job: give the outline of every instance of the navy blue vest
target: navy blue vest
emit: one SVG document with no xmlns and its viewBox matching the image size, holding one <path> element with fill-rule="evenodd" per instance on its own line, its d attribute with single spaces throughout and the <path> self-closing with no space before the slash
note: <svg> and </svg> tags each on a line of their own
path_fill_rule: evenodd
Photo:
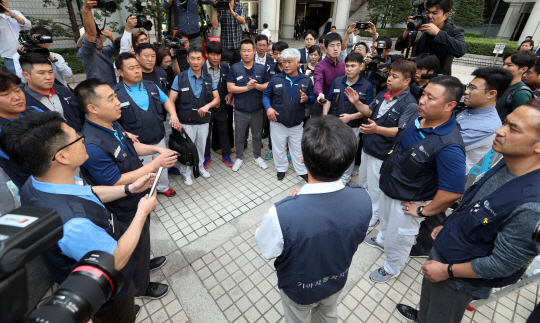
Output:
<svg viewBox="0 0 540 323">
<path fill-rule="evenodd" d="M 16 164 L 10 159 L 6 159 L 0 156 L 0 166 L 8 176 L 11 180 L 20 190 L 29 177 L 30 175 Z M 41 112 L 38 108 L 27 106 L 25 111 L 20 114 L 22 117 Z M 0 117 L 0 131 L 5 126 L 13 121 Z"/>
<path fill-rule="evenodd" d="M 342 81 L 346 80 L 346 76 L 338 77 L 334 82 L 334 92 L 332 98 L 331 107 L 328 113 L 338 117 L 342 114 L 354 114 L 359 112 L 354 105 L 349 102 L 345 102 L 345 90 L 348 86 Z M 360 101 L 365 104 L 366 100 L 366 96 L 368 91 L 371 84 L 368 80 L 363 77 L 362 84 L 353 84 L 352 88 L 358 92 Z M 348 124 L 351 127 L 355 128 L 359 127 L 362 123 L 362 119 L 351 120 Z"/>
<path fill-rule="evenodd" d="M 100 205 L 92 201 L 72 195 L 57 194 L 45 193 L 34 188 L 30 178 L 23 187 L 21 191 L 21 204 L 25 206 L 35 206 L 51 208 L 55 209 L 60 216 L 63 224 L 74 218 L 87 218 L 99 227 L 103 229 L 113 238 L 118 241 L 121 236 L 120 228 L 117 220 L 113 215 Z M 68 277 L 76 262 L 75 260 L 63 254 L 57 243 L 56 243 L 41 254 L 42 259 L 56 284 L 60 284 Z M 124 282 L 121 289 L 117 295 L 103 304 L 99 311 L 104 310 L 113 306 L 122 300 L 130 290 L 135 264 L 132 256 L 129 261 L 120 272 L 124 275 Z"/>
<path fill-rule="evenodd" d="M 118 121 L 126 131 L 139 136 L 138 139 L 141 143 L 153 145 L 158 143 L 164 138 L 165 130 L 163 123 L 165 119 L 158 89 L 156 84 L 142 79 L 142 83 L 148 92 L 149 102 L 149 107 L 147 111 L 139 108 L 129 95 L 123 81 L 114 85 L 113 89 L 117 94 L 122 106 L 122 116 Z"/>
<path fill-rule="evenodd" d="M 162 68 L 158 66 L 156 66 L 155 65 L 154 70 L 156 73 L 158 80 L 157 86 L 165 93 L 167 93 L 167 87 L 168 83 L 167 76 L 167 72 Z"/>
<path fill-rule="evenodd" d="M 394 140 L 393 148 L 381 166 L 380 175 L 380 189 L 388 196 L 394 199 L 404 201 L 421 201 L 432 200 L 438 190 L 438 174 L 436 168 L 431 166 L 437 155 L 443 148 L 449 145 L 456 144 L 465 147 L 457 124 L 448 134 L 441 136 L 435 133 L 431 133 L 425 138 L 419 141 L 407 149 L 402 151 L 398 149 L 400 140 L 407 129 L 414 125 L 414 121 L 419 117 L 416 113 L 407 123 L 404 129 L 400 129 Z"/>
<path fill-rule="evenodd" d="M 321 194 L 307 194 L 288 197 L 275 204 L 284 240 L 283 251 L 274 264 L 277 271 L 278 285 L 294 302 L 304 305 L 311 304 L 326 298 L 342 289 L 346 283 L 348 271 L 354 254 L 365 236 L 371 216 L 372 208 L 371 200 L 366 190 L 360 186 L 347 184 L 343 189 L 333 192 Z"/>
<path fill-rule="evenodd" d="M 84 114 L 80 112 L 79 106 L 76 102 L 72 97 L 72 93 L 68 88 L 54 83 L 53 88 L 54 90 L 59 97 L 62 105 L 64 117 L 68 125 L 75 129 L 77 131 L 81 131 L 84 121 Z M 44 111 L 44 112 L 51 111 L 50 109 L 37 100 L 31 95 L 27 93 L 23 85 L 22 90 L 25 94 L 27 106 L 35 106 Z"/>
<path fill-rule="evenodd" d="M 370 118 L 379 126 L 389 128 L 398 127 L 398 121 L 400 117 L 407 109 L 410 105 L 414 105 L 417 109 L 417 102 L 412 93 L 410 92 L 393 105 L 387 112 L 379 118 L 377 118 L 379 110 L 385 99 L 384 96 L 389 90 L 385 90 L 378 95 L 376 99 L 379 103 L 373 112 Z M 369 155 L 379 159 L 384 160 L 392 148 L 393 138 L 373 133 L 375 134 L 364 134 L 363 137 L 364 144 L 363 149 Z"/>
<path fill-rule="evenodd" d="M 482 185 L 494 174 L 506 166 L 503 159 L 483 176 L 479 181 L 471 186 L 465 193 L 459 207 L 446 219 L 442 222 L 443 228 L 439 233 L 434 243 L 434 247 L 443 263 L 466 263 L 476 258 L 485 257 L 491 254 L 501 225 L 516 208 L 525 203 L 533 202 L 540 203 L 540 169 L 518 177 L 506 183 L 489 195 L 484 197 L 477 201 L 472 200 Z M 522 268 L 508 277 L 504 277 L 492 279 L 466 279 L 471 285 L 482 287 L 502 287 L 517 282 L 527 268 Z"/>
<path fill-rule="evenodd" d="M 225 98 L 228 94 L 227 83 L 227 79 L 229 71 L 230 68 L 228 64 L 222 62 L 221 61 L 219 65 L 220 69 L 220 77 L 218 85 L 217 83 L 217 88 L 220 98 L 220 106 L 211 110 L 213 113 L 216 112 L 227 111 L 227 104 L 225 100 Z"/>
<path fill-rule="evenodd" d="M 189 81 L 188 71 L 185 71 L 178 75 L 178 84 L 177 84 L 179 91 L 175 104 L 178 117 L 181 123 L 186 124 L 191 124 L 196 125 L 202 122 L 191 121 L 191 117 L 192 109 L 198 109 L 209 103 L 213 100 L 212 77 L 204 68 L 202 72 L 203 81 L 202 90 L 199 99 L 195 97 L 193 90 Z"/>
<path fill-rule="evenodd" d="M 122 147 L 119 143 L 101 130 L 87 123 L 83 127 L 82 132 L 85 136 L 84 145 L 94 144 L 102 148 L 109 158 L 115 162 L 119 169 L 121 174 L 123 174 L 140 169 L 143 165 L 130 139 L 126 140 L 126 147 Z M 132 220 L 136 213 L 139 200 L 148 192 L 134 193 L 130 196 L 127 196 L 104 204 L 108 210 L 116 215 L 118 220 L 124 222 Z M 81 165 L 81 173 L 87 182 L 93 186 L 104 185 L 93 178 L 89 172 Z M 128 137 L 123 128 L 119 127 L 119 131 L 126 139 Z"/>
<path fill-rule="evenodd" d="M 254 112 L 263 108 L 262 100 L 263 92 L 253 89 L 244 93 L 234 94 L 235 109 L 245 112 Z M 249 81 L 243 62 L 233 64 L 231 68 L 236 76 L 235 85 L 241 87 L 245 87 Z M 266 72 L 265 66 L 260 64 L 253 63 L 253 68 L 254 70 L 252 78 L 258 81 L 258 84 L 263 84 L 263 77 Z"/>
<path fill-rule="evenodd" d="M 305 103 L 300 103 L 300 94 L 299 89 L 306 93 L 310 83 L 310 77 L 303 75 L 297 80 L 298 84 L 298 88 L 293 98 L 291 98 L 286 88 L 286 83 L 290 83 L 280 75 L 273 76 L 273 85 L 272 108 L 280 114 L 276 116 L 278 122 L 289 128 L 299 125 L 303 122 L 305 115 Z"/>
</svg>

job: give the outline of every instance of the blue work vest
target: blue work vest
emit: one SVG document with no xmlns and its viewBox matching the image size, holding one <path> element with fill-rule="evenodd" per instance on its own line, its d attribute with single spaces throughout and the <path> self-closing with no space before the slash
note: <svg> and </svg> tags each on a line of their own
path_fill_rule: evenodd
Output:
<svg viewBox="0 0 540 323">
<path fill-rule="evenodd" d="M 263 92 L 253 89 L 247 92 L 236 94 L 234 94 L 234 99 L 235 109 L 245 112 L 254 112 L 263 108 L 262 100 Z M 243 62 L 233 64 L 231 68 L 236 76 L 235 85 L 241 87 L 245 87 L 249 81 Z M 253 63 L 253 68 L 254 70 L 252 78 L 256 80 L 258 84 L 263 84 L 263 77 L 266 71 L 264 65 Z"/>
<path fill-rule="evenodd" d="M 329 113 L 339 118 L 340 114 L 354 114 L 359 112 L 354 105 L 349 102 L 345 102 L 345 89 L 349 86 L 343 82 L 346 78 L 346 76 L 336 78 L 334 85 L 334 92 L 332 95 L 331 109 L 330 107 Z M 365 79 L 363 79 L 361 84 L 353 84 L 352 87 L 359 95 L 359 100 L 365 104 L 367 92 L 372 84 Z M 347 123 L 350 127 L 357 128 L 362 124 L 362 119 L 355 119 Z"/>
<path fill-rule="evenodd" d="M 435 133 L 430 133 L 423 139 L 414 144 L 406 150 L 400 151 L 398 148 L 402 137 L 410 127 L 414 125 L 418 116 L 416 113 L 407 123 L 404 129 L 400 129 L 394 140 L 393 147 L 381 166 L 380 175 L 380 189 L 388 196 L 394 199 L 404 201 L 421 201 L 432 200 L 438 190 L 438 174 L 436 168 L 431 166 L 437 155 L 444 147 L 456 144 L 465 147 L 457 124 L 450 132 L 442 136 Z"/>
<path fill-rule="evenodd" d="M 103 131 L 87 123 L 86 123 L 81 131 L 85 135 L 84 145 L 93 144 L 101 148 L 106 154 L 118 167 L 121 174 L 123 174 L 140 169 L 143 165 L 130 139 L 125 140 L 127 148 L 121 145 Z M 106 208 L 117 216 L 118 220 L 124 222 L 132 220 L 136 213 L 140 199 L 148 192 L 147 191 L 139 193 L 131 193 L 133 194 L 104 204 Z M 104 185 L 104 183 L 100 183 L 91 176 L 84 166 L 80 166 L 81 173 L 85 179 L 90 185 L 95 186 Z M 118 131 L 126 138 L 128 137 L 123 128 L 119 127 Z"/>
<path fill-rule="evenodd" d="M 540 169 L 515 178 L 506 183 L 487 196 L 483 197 L 477 201 L 472 200 L 482 185 L 493 175 L 507 165 L 503 159 L 466 191 L 460 204 L 449 217 L 442 222 L 443 228 L 439 233 L 434 243 L 434 248 L 443 263 L 465 263 L 477 258 L 489 256 L 492 252 L 501 225 L 516 208 L 523 204 L 533 202 L 540 203 Z M 464 279 L 472 285 L 479 287 L 501 287 L 515 283 L 520 279 L 526 268 L 522 268 L 508 277 L 503 277 L 491 279 Z"/>
<path fill-rule="evenodd" d="M 417 102 L 412 93 L 410 92 L 399 100 L 384 114 L 379 119 L 377 116 L 382 105 L 385 100 L 384 95 L 390 90 L 386 90 L 378 94 L 376 99 L 378 103 L 370 118 L 379 126 L 384 127 L 391 128 L 399 126 L 399 119 L 406 110 L 409 105 L 415 105 L 417 108 Z M 394 138 L 374 133 L 372 134 L 363 134 L 363 138 L 364 142 L 363 149 L 365 153 L 381 160 L 384 160 L 392 148 Z"/>
<path fill-rule="evenodd" d="M 203 69 L 202 74 L 203 80 L 202 89 L 199 98 L 195 97 L 193 90 L 189 81 L 188 70 L 181 73 L 178 77 L 178 84 L 177 84 L 179 91 L 175 104 L 178 117 L 181 123 L 196 125 L 201 124 L 201 122 L 193 121 L 191 119 L 192 109 L 198 109 L 209 103 L 213 100 L 212 77 L 207 71 Z"/>
<path fill-rule="evenodd" d="M 45 193 L 34 188 L 30 178 L 23 187 L 21 191 L 21 204 L 25 206 L 37 206 L 55 209 L 60 216 L 63 224 L 74 218 L 87 218 L 99 227 L 103 229 L 114 239 L 118 241 L 121 236 L 120 228 L 116 217 L 100 205 L 92 201 L 73 195 Z M 60 284 L 66 280 L 77 261 L 63 254 L 57 242 L 40 255 L 55 283 Z M 125 281 L 117 295 L 103 304 L 99 311 L 104 310 L 109 308 L 120 302 L 126 296 L 130 289 L 135 265 L 136 264 L 132 256 L 121 271 Z"/>
<path fill-rule="evenodd" d="M 311 304 L 328 297 L 342 289 L 346 283 L 348 271 L 354 254 L 365 236 L 371 216 L 372 208 L 371 200 L 366 190 L 360 186 L 347 184 L 344 188 L 334 192 L 319 194 L 304 194 L 288 197 L 275 204 L 284 242 L 282 254 L 276 259 L 274 264 L 277 271 L 278 281 L 278 287 L 283 290 L 290 299 L 297 303 L 304 305 Z"/>
<path fill-rule="evenodd" d="M 137 106 L 128 93 L 126 89 L 123 81 L 116 84 L 113 89 L 117 94 L 117 96 L 121 103 L 122 111 L 122 116 L 118 121 L 121 126 L 127 131 L 138 136 L 138 140 L 142 143 L 152 145 L 159 143 L 164 138 L 165 130 L 163 123 L 165 119 L 157 85 L 152 82 L 142 80 L 142 85 L 147 89 L 149 100 L 149 106 L 146 111 Z"/>
<path fill-rule="evenodd" d="M 299 125 L 303 122 L 305 115 L 305 103 L 300 103 L 300 90 L 307 94 L 307 90 L 310 83 L 310 77 L 303 75 L 297 81 L 298 87 L 294 97 L 290 96 L 286 88 L 286 83 L 290 82 L 280 75 L 273 76 L 273 85 L 272 108 L 279 113 L 276 117 L 277 121 L 278 122 L 289 128 Z"/>
</svg>

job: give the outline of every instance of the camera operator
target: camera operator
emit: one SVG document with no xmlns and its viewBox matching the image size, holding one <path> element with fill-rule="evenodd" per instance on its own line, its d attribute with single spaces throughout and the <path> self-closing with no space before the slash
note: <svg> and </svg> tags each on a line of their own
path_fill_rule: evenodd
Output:
<svg viewBox="0 0 540 323">
<path fill-rule="evenodd" d="M 187 33 L 183 31 L 177 31 L 176 36 L 178 44 L 170 48 L 172 56 L 173 62 L 173 69 L 176 74 L 176 70 L 181 71 L 177 74 L 188 70 L 190 66 L 189 65 L 187 58 L 188 57 L 187 52 L 190 46 L 190 44 Z"/>
<path fill-rule="evenodd" d="M 85 33 L 78 42 L 79 49 L 77 53 L 77 58 L 82 61 L 86 74 L 86 78 L 102 78 L 106 80 L 110 86 L 116 85 L 117 81 L 114 66 L 111 58 L 119 52 L 112 43 L 104 48 L 103 43 L 105 37 L 109 39 L 114 43 L 116 39 L 109 30 L 98 31 L 92 12 L 92 8 L 97 4 L 97 0 L 85 0 L 83 6 L 83 22 Z"/>
<path fill-rule="evenodd" d="M 4 152 L 26 171 L 32 175 L 21 190 L 21 201 L 23 206 L 35 206 L 55 209 L 61 217 L 63 224 L 63 238 L 40 255 L 55 283 L 60 284 L 67 278 L 76 262 L 88 252 L 95 250 L 103 251 L 113 255 L 115 260 L 115 268 L 124 275 L 124 283 L 117 295 L 105 303 L 92 319 L 95 323 L 108 322 L 122 322 L 131 323 L 135 321 L 135 309 L 132 277 L 135 264 L 132 254 L 137 244 L 144 224 L 149 213 L 153 211 L 157 204 L 156 196 L 141 198 L 136 215 L 124 235 L 119 234 L 117 218 L 105 208 L 102 203 L 107 203 L 126 196 L 124 186 L 83 186 L 81 180 L 75 176 L 78 167 L 82 165 L 88 157 L 83 141 L 84 136 L 65 124 L 62 117 L 56 112 L 44 112 L 17 119 L 3 128 L 0 134 L 0 146 Z M 129 191 L 135 193 L 143 192 L 152 185 L 155 174 L 146 174 L 129 185 Z"/>
<path fill-rule="evenodd" d="M 192 46 L 202 47 L 202 38 L 199 21 L 200 21 L 199 10 L 197 3 L 208 5 L 212 5 L 214 1 L 210 0 L 163 0 L 162 5 L 165 9 L 169 9 L 171 5 L 176 4 L 176 15 L 178 23 L 177 29 L 186 33 L 189 40 Z"/>
<path fill-rule="evenodd" d="M 13 57 L 17 51 L 19 34 L 22 29 L 31 29 L 31 22 L 22 15 L 19 11 L 8 9 L 8 0 L 4 0 L 0 2 L 0 6 L 3 9 L 3 13 L 0 13 L 0 45 L 0 55 L 3 59 L 5 68 L 12 73 L 16 74 Z"/>
<path fill-rule="evenodd" d="M 430 78 L 422 79 L 422 75 L 429 74 L 435 74 L 439 70 L 440 64 L 438 58 L 433 54 L 426 54 L 424 53 L 415 58 L 414 61 L 416 63 L 417 67 L 416 73 L 414 77 L 414 83 L 411 83 L 410 88 L 412 93 L 418 101 L 422 95 L 425 88 L 429 82 Z"/>
<path fill-rule="evenodd" d="M 364 63 L 366 67 L 373 61 L 376 60 L 377 64 L 388 64 L 392 63 L 392 59 L 389 55 L 392 49 L 392 41 L 389 37 L 385 36 L 378 36 L 374 41 L 374 45 L 376 50 L 372 52 L 372 56 L 368 55 L 364 60 Z M 375 70 L 375 68 L 366 69 L 367 77 L 368 81 L 374 84 L 374 96 L 386 89 L 386 81 L 388 70 L 386 67 Z M 374 28 L 374 26 L 371 22 L 372 27 Z"/>
<path fill-rule="evenodd" d="M 137 17 L 135 16 L 131 16 L 127 18 L 125 27 L 124 32 L 121 39 L 120 46 L 120 53 L 129 52 L 133 54 L 135 54 L 135 49 L 133 45 L 133 38 L 134 38 L 132 33 L 133 29 L 137 24 Z"/>
<path fill-rule="evenodd" d="M 540 181 L 540 139 L 538 129 L 540 125 L 540 99 L 531 99 L 508 115 L 505 123 L 497 132 L 492 148 L 503 155 L 503 159 L 489 170 L 483 177 L 467 190 L 457 209 L 438 227 L 431 234 L 435 241 L 430 256 L 421 269 L 424 275 L 420 299 L 420 310 L 401 304 L 396 305 L 398 312 L 409 320 L 417 320 L 424 322 L 452 323 L 461 321 L 467 306 L 474 298 L 487 299 L 493 287 L 502 287 L 517 282 L 533 259 L 539 254 L 538 245 L 531 239 L 537 223 L 540 219 L 540 191 L 538 185 Z"/>
<path fill-rule="evenodd" d="M 212 25 L 214 29 L 218 28 L 219 24 L 221 24 L 221 29 L 220 40 L 223 46 L 223 49 L 232 53 L 233 57 L 230 66 L 241 61 L 240 49 L 242 40 L 242 32 L 241 25 L 245 24 L 246 19 L 245 6 L 235 0 L 219 0 L 221 1 L 229 1 L 229 10 L 218 10 L 217 7 L 218 0 L 214 0 L 214 8 L 212 18 Z"/>
<path fill-rule="evenodd" d="M 55 82 L 59 83 L 65 87 L 68 87 L 68 85 L 64 78 L 70 78 L 73 76 L 73 72 L 65 60 L 60 54 L 50 51 L 48 58 L 51 61 L 53 70 L 55 75 Z M 19 63 L 20 52 L 26 53 L 23 44 L 18 47 L 18 52 L 14 54 L 13 59 L 14 64 L 17 76 L 19 76 L 24 84 L 28 81 L 23 77 L 21 67 Z M 31 37 L 35 37 L 37 35 L 43 35 L 52 37 L 52 31 L 49 29 L 42 26 L 35 26 L 30 29 L 30 33 Z M 48 49 L 53 43 L 40 43 L 42 44 L 37 44 L 37 46 Z"/>
<path fill-rule="evenodd" d="M 425 5 L 429 19 L 429 23 L 424 23 L 417 29 L 423 33 L 415 46 L 415 50 L 409 55 L 410 57 L 417 56 L 423 53 L 429 53 L 434 54 L 439 58 L 440 66 L 438 73 L 446 75 L 451 75 L 451 66 L 454 57 L 458 58 L 463 56 L 467 51 L 467 46 L 464 39 L 465 30 L 447 21 L 453 6 L 453 0 L 426 0 Z M 408 40 L 412 31 L 415 38 L 416 36 L 415 31 L 406 29 L 396 42 L 395 49 L 399 51 L 406 49 L 408 45 Z M 409 17 L 408 22 L 411 22 L 413 17 Z"/>
</svg>

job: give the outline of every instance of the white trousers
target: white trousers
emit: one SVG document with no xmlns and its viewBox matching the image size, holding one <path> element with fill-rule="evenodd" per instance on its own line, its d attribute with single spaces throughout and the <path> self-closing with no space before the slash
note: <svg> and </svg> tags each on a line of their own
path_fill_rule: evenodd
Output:
<svg viewBox="0 0 540 323">
<path fill-rule="evenodd" d="M 342 182 L 346 182 L 346 183 L 350 182 L 353 171 L 355 166 L 354 161 L 353 161 L 351 165 L 349 167 L 344 173 L 341 178 Z M 355 133 L 356 139 L 356 146 L 358 147 L 360 137 L 359 139 L 359 137 L 360 131 L 358 127 L 354 127 L 352 128 Z"/>
<path fill-rule="evenodd" d="M 282 289 L 280 289 L 280 294 L 284 311 L 285 319 L 285 323 L 338 323 L 337 304 L 338 298 L 342 290 L 341 290 L 330 296 L 318 302 L 307 305 L 302 305 L 295 302 L 286 295 Z"/>
<path fill-rule="evenodd" d="M 401 205 L 402 201 L 393 199 L 382 193 L 380 200 L 379 209 L 380 231 L 376 238 L 376 242 L 384 247 L 384 251 L 386 255 L 386 260 L 384 266 L 384 270 L 391 275 L 398 275 L 404 266 L 409 256 L 410 251 L 414 243 L 415 237 L 418 233 L 423 218 L 417 218 L 410 215 L 404 214 L 403 206 Z"/>
<path fill-rule="evenodd" d="M 302 162 L 301 142 L 303 133 L 303 122 L 299 125 L 289 128 L 278 122 L 270 122 L 270 133 L 271 137 L 273 158 L 277 172 L 286 172 L 289 165 L 286 152 L 288 143 L 289 150 L 291 157 L 291 159 L 297 175 L 303 175 L 307 174 L 307 170 L 305 166 Z"/>
<path fill-rule="evenodd" d="M 185 129 L 187 134 L 190 138 L 197 148 L 198 158 L 199 156 L 199 169 L 204 169 L 204 155 L 206 144 L 209 128 L 209 123 L 204 124 L 196 125 L 188 125 L 184 124 Z M 192 174 L 192 167 L 180 164 L 179 170 L 184 177 L 191 176 Z"/>
<path fill-rule="evenodd" d="M 169 188 L 169 184 L 168 173 L 167 169 L 164 168 L 159 179 L 159 182 L 156 188 L 158 192 L 162 193 L 168 190 Z M 144 156 L 140 156 L 141 162 L 142 160 L 143 165 L 145 165 L 149 163 L 158 156 L 161 155 L 158 153 L 156 154 Z M 166 148 L 165 141 L 165 139 L 163 139 L 155 146 Z"/>
<path fill-rule="evenodd" d="M 380 169 L 382 165 L 383 161 L 366 153 L 362 149 L 361 158 L 361 163 L 359 169 L 359 185 L 364 186 L 367 190 L 371 198 L 372 202 L 372 210 L 373 210 L 371 222 L 373 225 L 379 218 L 379 201 L 382 194 L 383 194 L 379 187 L 380 173 Z"/>
</svg>

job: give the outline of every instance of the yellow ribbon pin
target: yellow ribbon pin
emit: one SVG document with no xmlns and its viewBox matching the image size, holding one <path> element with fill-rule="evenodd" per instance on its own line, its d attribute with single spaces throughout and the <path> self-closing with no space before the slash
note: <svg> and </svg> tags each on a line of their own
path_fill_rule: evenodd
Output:
<svg viewBox="0 0 540 323">
<path fill-rule="evenodd" d="M 486 224 L 488 223 L 488 219 L 486 218 L 485 218 L 483 223 Z"/>
</svg>

